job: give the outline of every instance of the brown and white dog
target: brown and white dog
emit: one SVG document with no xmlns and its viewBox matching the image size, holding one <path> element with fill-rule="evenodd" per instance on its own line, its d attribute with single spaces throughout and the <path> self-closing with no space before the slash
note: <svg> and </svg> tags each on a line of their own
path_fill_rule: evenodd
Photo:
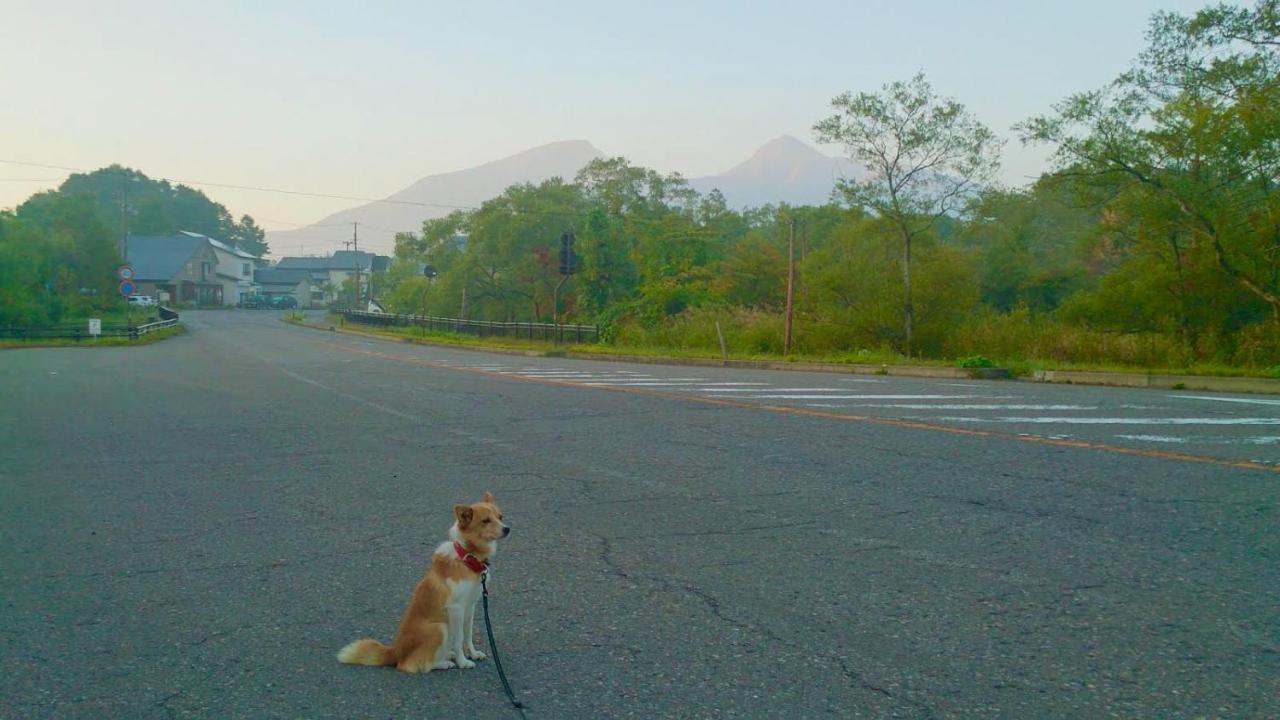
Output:
<svg viewBox="0 0 1280 720">
<path fill-rule="evenodd" d="M 399 670 L 410 673 L 455 668 L 473 668 L 476 661 L 487 658 L 473 644 L 473 623 L 475 606 L 481 594 L 481 578 L 496 550 L 496 541 L 508 535 L 511 529 L 503 523 L 503 516 L 491 493 L 485 492 L 480 503 L 454 506 L 455 523 L 449 530 L 450 540 L 440 544 L 434 552 L 428 570 L 416 587 L 392 645 L 388 646 L 368 638 L 349 643 L 336 656 L 343 663 L 380 666 L 395 665 Z"/>
</svg>

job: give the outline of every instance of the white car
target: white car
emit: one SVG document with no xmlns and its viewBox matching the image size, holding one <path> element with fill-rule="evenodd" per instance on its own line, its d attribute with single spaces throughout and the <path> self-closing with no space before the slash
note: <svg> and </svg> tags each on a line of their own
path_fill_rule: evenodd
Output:
<svg viewBox="0 0 1280 720">
<path fill-rule="evenodd" d="M 153 297 L 142 295 L 133 295 L 128 298 L 129 304 L 142 307 L 149 307 L 154 306 L 157 304 Z"/>
</svg>

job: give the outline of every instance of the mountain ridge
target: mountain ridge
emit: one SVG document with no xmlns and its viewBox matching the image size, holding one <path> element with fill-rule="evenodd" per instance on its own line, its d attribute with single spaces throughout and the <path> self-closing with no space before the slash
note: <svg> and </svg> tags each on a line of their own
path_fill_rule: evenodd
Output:
<svg viewBox="0 0 1280 720">
<path fill-rule="evenodd" d="M 584 165 L 606 155 L 587 140 L 556 141 L 469 168 L 425 176 L 381 200 L 334 212 L 307 226 L 290 230 L 270 230 L 266 236 L 274 256 L 306 254 L 328 253 L 352 238 L 353 223 L 359 223 L 363 248 L 386 254 L 393 252 L 395 232 L 419 231 L 424 220 L 443 216 L 457 208 L 476 207 L 516 183 L 540 182 L 555 176 L 571 180 Z M 827 201 L 838 178 L 861 175 L 859 169 L 847 160 L 828 156 L 792 136 L 782 135 L 757 148 L 750 157 L 721 173 L 688 179 L 690 186 L 704 194 L 719 188 L 729 206 L 738 209 L 770 203 L 819 204 Z"/>
</svg>

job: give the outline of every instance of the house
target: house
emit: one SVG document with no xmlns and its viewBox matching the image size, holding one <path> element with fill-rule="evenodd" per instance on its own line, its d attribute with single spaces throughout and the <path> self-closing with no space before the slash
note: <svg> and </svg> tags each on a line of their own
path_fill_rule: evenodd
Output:
<svg viewBox="0 0 1280 720">
<path fill-rule="evenodd" d="M 385 272 L 390 267 L 391 257 L 362 251 L 338 251 L 327 257 L 282 257 L 275 267 L 282 269 L 304 269 L 308 271 L 312 281 L 317 303 L 332 302 L 347 281 L 352 280 L 358 272 L 364 284 L 361 295 L 369 297 L 368 284 L 375 273 Z"/>
<path fill-rule="evenodd" d="M 235 306 L 247 296 L 255 294 L 254 273 L 265 261 L 238 247 L 207 237 L 217 259 L 216 273 L 217 279 L 223 286 L 223 305 L 228 306 Z M 196 235 L 184 232 L 183 234 Z"/>
<path fill-rule="evenodd" d="M 162 304 L 173 303 L 192 303 L 204 306 L 223 305 L 223 285 L 217 276 L 218 259 L 208 237 L 187 233 L 180 233 L 172 235 L 152 236 L 127 236 L 127 262 L 134 270 L 135 294 L 152 296 Z"/>
<path fill-rule="evenodd" d="M 312 307 L 313 287 L 310 272 L 304 268 L 281 268 L 277 267 L 258 268 L 254 273 L 254 280 L 260 294 L 273 298 L 286 295 L 291 296 L 296 300 L 298 307 Z"/>
</svg>

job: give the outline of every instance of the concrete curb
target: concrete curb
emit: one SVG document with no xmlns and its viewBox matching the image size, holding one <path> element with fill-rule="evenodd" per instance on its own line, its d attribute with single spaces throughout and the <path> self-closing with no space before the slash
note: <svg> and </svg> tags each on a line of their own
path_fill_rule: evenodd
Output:
<svg viewBox="0 0 1280 720">
<path fill-rule="evenodd" d="M 1009 370 L 1002 368 L 963 368 L 938 366 L 888 365 L 771 361 L 719 360 L 708 358 L 676 358 L 575 352 L 570 350 L 559 352 L 489 348 L 441 343 L 419 338 L 399 337 L 351 328 L 334 326 L 334 331 L 374 338 L 479 352 L 529 357 L 564 357 L 574 359 L 690 367 L 727 367 L 731 368 L 932 378 L 937 379 L 1011 379 L 1019 381 L 1161 389 L 1181 389 L 1202 391 L 1265 394 L 1280 394 L 1280 379 L 1081 371 L 1035 371 L 1031 378 L 1012 378 Z M 329 326 L 304 322 L 290 323 L 327 332 Z"/>
<path fill-rule="evenodd" d="M 1280 379 L 1183 375 L 1048 370 L 1035 372 L 1031 380 L 1037 382 L 1098 385 L 1143 388 L 1200 390 L 1204 391 L 1270 394 L 1280 394 Z"/>
</svg>

